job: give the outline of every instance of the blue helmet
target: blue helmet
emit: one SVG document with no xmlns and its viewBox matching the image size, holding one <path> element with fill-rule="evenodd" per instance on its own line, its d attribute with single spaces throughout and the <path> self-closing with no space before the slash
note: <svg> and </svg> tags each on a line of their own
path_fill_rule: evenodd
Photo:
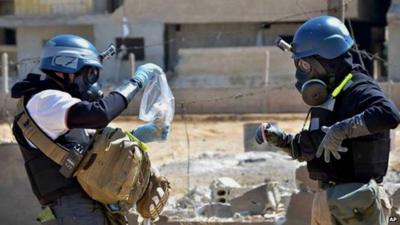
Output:
<svg viewBox="0 0 400 225">
<path fill-rule="evenodd" d="M 296 32 L 294 36 L 292 45 L 293 49 L 293 58 L 296 59 L 317 55 L 326 59 L 333 59 L 347 52 L 352 46 L 354 42 L 344 24 L 337 18 L 329 16 L 318 16 L 306 21 Z"/>
<path fill-rule="evenodd" d="M 101 61 L 97 50 L 90 42 L 83 38 L 75 35 L 67 34 L 63 34 L 54 37 L 47 42 L 43 48 L 40 59 L 40 69 L 43 70 L 55 71 L 65 73 L 76 73 L 86 66 L 89 66 L 98 68 L 102 68 Z"/>
</svg>

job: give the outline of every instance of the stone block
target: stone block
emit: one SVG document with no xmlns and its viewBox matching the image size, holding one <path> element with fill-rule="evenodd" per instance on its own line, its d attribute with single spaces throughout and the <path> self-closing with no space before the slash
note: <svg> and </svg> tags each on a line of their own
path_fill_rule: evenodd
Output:
<svg viewBox="0 0 400 225">
<path fill-rule="evenodd" d="M 318 183 L 318 181 L 313 180 L 309 178 L 309 174 L 307 168 L 307 166 L 300 166 L 296 171 L 295 175 L 296 181 L 296 185 L 298 189 L 302 192 L 306 192 L 310 191 L 315 192 L 319 190 Z"/>
<path fill-rule="evenodd" d="M 212 202 L 216 202 L 223 203 L 229 202 L 229 199 L 230 201 L 232 197 L 231 193 L 235 190 L 233 189 L 238 189 L 242 186 L 233 179 L 229 177 L 222 177 L 213 181 L 210 186 Z"/>
<path fill-rule="evenodd" d="M 242 195 L 238 197 L 231 200 L 230 203 L 231 203 L 233 212 L 236 213 L 236 212 L 251 215 L 263 215 L 267 212 L 269 213 L 277 211 L 279 206 L 280 198 L 280 194 L 277 187 L 278 184 L 275 182 L 271 182 L 257 187 L 246 192 Z"/>
<path fill-rule="evenodd" d="M 303 192 L 298 192 L 300 193 L 293 194 L 290 201 L 286 215 L 287 221 L 283 224 L 286 225 L 307 225 L 311 224 L 311 212 L 314 194 L 313 193 Z"/>
</svg>

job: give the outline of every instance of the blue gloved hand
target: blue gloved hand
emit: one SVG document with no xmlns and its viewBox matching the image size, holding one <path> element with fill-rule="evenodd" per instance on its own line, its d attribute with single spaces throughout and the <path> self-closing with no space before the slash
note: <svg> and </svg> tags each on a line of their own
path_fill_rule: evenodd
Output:
<svg viewBox="0 0 400 225">
<path fill-rule="evenodd" d="M 162 131 L 161 140 L 167 140 L 169 133 L 169 131 L 170 127 L 168 126 L 164 126 L 166 127 L 163 127 Z"/>
<path fill-rule="evenodd" d="M 162 68 L 155 64 L 151 63 L 148 63 L 138 67 L 133 78 L 133 80 L 134 80 L 139 83 L 141 87 L 145 87 L 152 78 L 153 80 L 153 77 L 158 76 L 164 73 L 162 69 Z"/>
<path fill-rule="evenodd" d="M 169 126 L 166 126 L 162 128 L 157 127 L 155 124 L 150 122 L 145 124 L 138 127 L 134 130 L 131 133 L 141 141 L 145 143 L 151 142 L 159 140 L 166 140 L 168 136 L 169 132 Z"/>
</svg>

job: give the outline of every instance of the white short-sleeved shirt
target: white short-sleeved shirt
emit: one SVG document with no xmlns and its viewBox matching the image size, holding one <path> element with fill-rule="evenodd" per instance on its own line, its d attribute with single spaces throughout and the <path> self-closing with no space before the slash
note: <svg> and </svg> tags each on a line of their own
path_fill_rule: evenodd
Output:
<svg viewBox="0 0 400 225">
<path fill-rule="evenodd" d="M 28 102 L 26 106 L 28 112 L 32 118 L 41 129 L 45 133 L 54 140 L 60 136 L 66 133 L 69 129 L 66 123 L 66 118 L 69 108 L 73 105 L 81 101 L 80 99 L 72 97 L 69 93 L 57 90 L 46 90 L 38 93 L 32 96 Z"/>
</svg>

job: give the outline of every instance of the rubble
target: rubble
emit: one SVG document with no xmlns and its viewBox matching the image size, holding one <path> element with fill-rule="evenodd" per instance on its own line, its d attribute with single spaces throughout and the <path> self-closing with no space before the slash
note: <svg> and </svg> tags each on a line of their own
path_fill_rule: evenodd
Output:
<svg viewBox="0 0 400 225">
<path fill-rule="evenodd" d="M 218 203 L 213 203 L 207 204 L 203 206 L 198 209 L 197 214 L 202 216 L 209 217 L 229 218 L 233 217 L 233 215 L 234 215 L 230 204 L 228 203 L 224 203 L 216 202 Z"/>
<path fill-rule="evenodd" d="M 233 212 L 237 212 L 241 214 L 256 215 L 273 214 L 279 211 L 279 208 L 283 206 L 280 203 L 280 194 L 278 188 L 278 183 L 274 182 L 269 182 L 271 183 L 264 184 L 248 191 L 241 196 L 233 199 L 229 202 L 231 203 Z"/>
<path fill-rule="evenodd" d="M 233 179 L 229 177 L 220 177 L 212 182 L 209 189 L 201 188 L 196 187 L 184 196 L 178 199 L 171 199 L 164 212 L 165 215 L 171 218 L 196 218 L 201 217 L 226 219 L 246 221 L 247 220 L 256 221 L 281 221 L 284 214 L 284 206 L 281 201 L 281 193 L 278 182 L 271 181 L 254 187 L 243 187 Z"/>
</svg>

